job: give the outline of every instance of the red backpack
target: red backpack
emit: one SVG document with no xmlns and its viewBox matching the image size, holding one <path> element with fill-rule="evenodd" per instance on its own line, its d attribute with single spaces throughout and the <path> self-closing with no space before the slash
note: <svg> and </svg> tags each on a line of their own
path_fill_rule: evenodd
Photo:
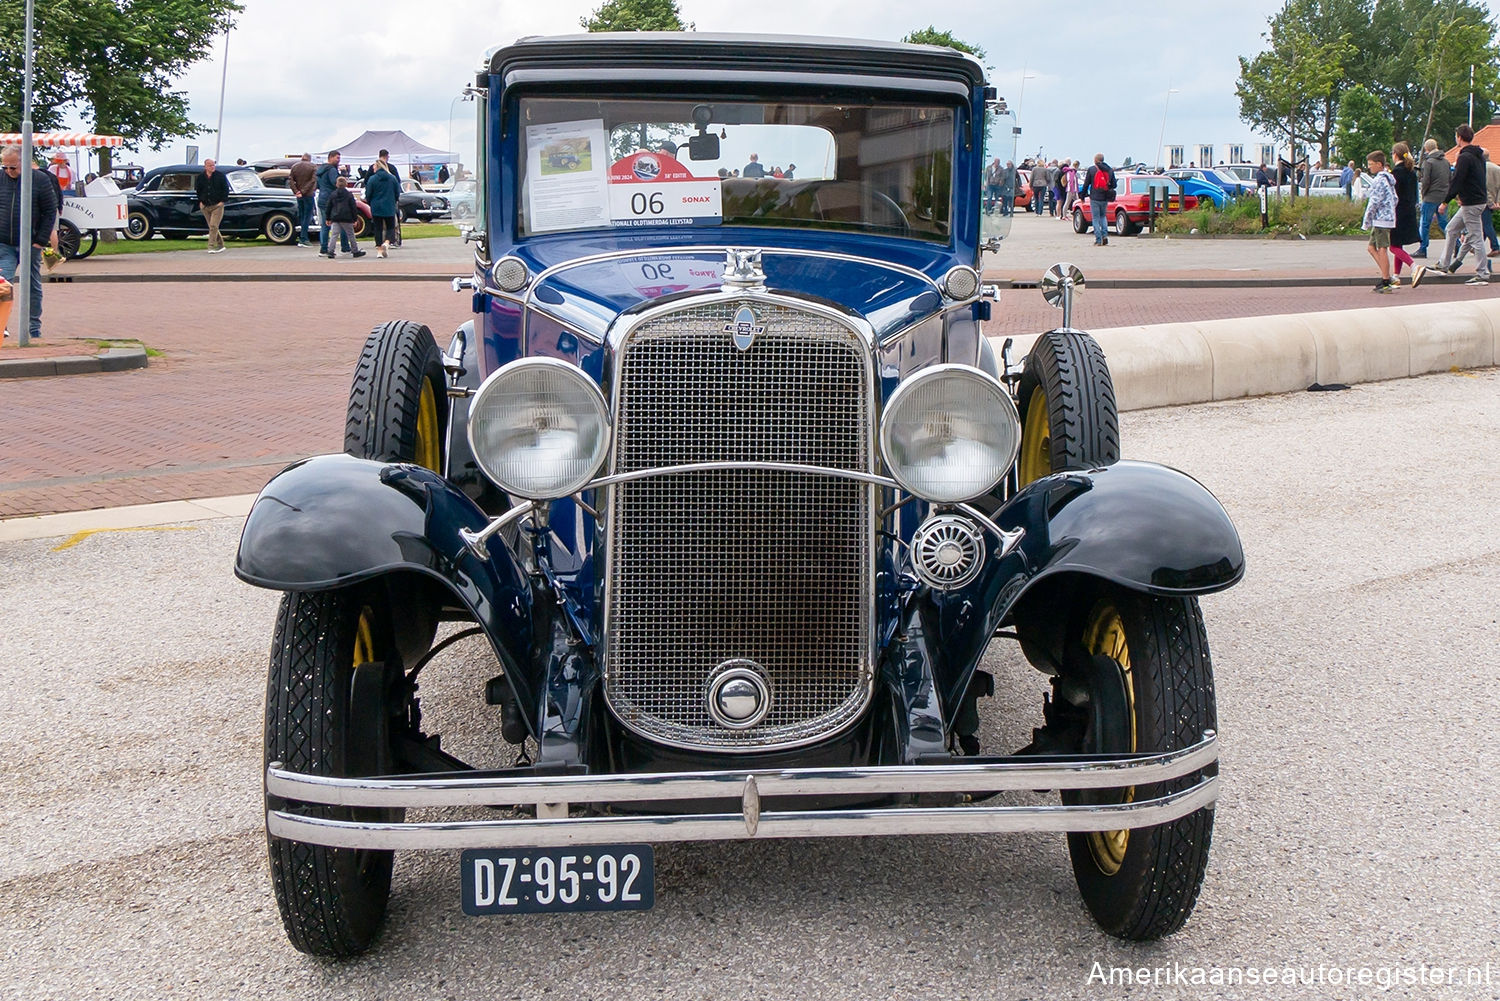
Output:
<svg viewBox="0 0 1500 1001">
<path fill-rule="evenodd" d="M 1113 172 L 1106 166 L 1096 164 L 1094 180 L 1089 194 L 1094 197 L 1115 198 Z"/>
</svg>

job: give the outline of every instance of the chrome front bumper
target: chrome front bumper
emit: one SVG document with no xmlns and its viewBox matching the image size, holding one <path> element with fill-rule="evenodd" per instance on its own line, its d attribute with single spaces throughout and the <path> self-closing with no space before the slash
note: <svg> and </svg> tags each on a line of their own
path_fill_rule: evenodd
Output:
<svg viewBox="0 0 1500 1001">
<path fill-rule="evenodd" d="M 267 830 L 274 836 L 307 843 L 362 849 L 456 849 L 804 837 L 1102 831 L 1155 826 L 1216 804 L 1218 775 L 1200 776 L 1196 784 L 1159 798 L 1100 805 L 1028 805 L 853 809 L 760 812 L 761 797 L 954 793 L 986 795 L 1013 790 L 1122 790 L 1188 776 L 1218 762 L 1217 735 L 1209 729 L 1198 743 L 1182 750 L 1149 755 L 1065 757 L 1039 762 L 1018 758 L 994 763 L 534 777 L 465 777 L 463 773 L 422 778 L 329 778 L 289 772 L 272 763 L 266 773 L 266 793 L 295 803 L 381 808 L 536 806 L 539 819 L 495 819 L 442 822 L 382 823 L 312 817 L 284 810 L 267 811 Z M 568 805 L 706 799 L 739 799 L 739 813 L 631 816 L 568 816 Z"/>
</svg>

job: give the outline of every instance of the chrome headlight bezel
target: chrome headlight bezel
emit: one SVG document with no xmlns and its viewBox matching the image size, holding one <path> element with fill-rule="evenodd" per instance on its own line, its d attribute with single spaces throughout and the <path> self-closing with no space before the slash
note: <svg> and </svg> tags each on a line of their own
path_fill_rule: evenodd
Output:
<svg viewBox="0 0 1500 1001">
<path fill-rule="evenodd" d="M 949 363 L 933 366 L 903 381 L 886 402 L 881 418 L 879 440 L 882 458 L 891 476 L 904 490 L 926 501 L 942 504 L 955 504 L 969 501 L 988 493 L 1001 483 L 1015 462 L 1019 452 L 1021 429 L 1019 414 L 1008 392 L 1001 383 L 978 368 L 966 365 Z M 896 426 L 903 418 L 903 408 L 910 405 L 918 392 L 944 380 L 961 380 L 981 389 L 986 409 L 967 415 L 974 423 L 988 422 L 1006 431 L 992 464 L 993 474 L 950 489 L 935 488 L 931 483 L 920 483 L 910 474 L 912 470 L 894 460 Z M 983 447 L 988 447 L 987 443 L 975 442 Z"/>
<path fill-rule="evenodd" d="M 607 404 L 598 385 L 576 366 L 555 358 L 525 358 L 506 364 L 484 380 L 471 401 L 466 432 L 471 452 L 483 474 L 508 494 L 533 501 L 547 501 L 569 496 L 582 489 L 597 476 L 607 459 L 611 445 L 612 425 Z M 481 448 L 486 403 L 497 393 L 506 391 L 519 378 L 540 372 L 564 382 L 557 384 L 565 391 L 578 394 L 569 402 L 580 405 L 571 415 L 574 420 L 595 422 L 595 426 L 575 434 L 576 438 L 593 442 L 591 454 L 578 456 L 584 463 L 573 475 L 542 482 L 535 480 L 507 479 L 492 450 Z M 534 409 L 542 405 L 539 401 L 528 405 Z"/>
</svg>

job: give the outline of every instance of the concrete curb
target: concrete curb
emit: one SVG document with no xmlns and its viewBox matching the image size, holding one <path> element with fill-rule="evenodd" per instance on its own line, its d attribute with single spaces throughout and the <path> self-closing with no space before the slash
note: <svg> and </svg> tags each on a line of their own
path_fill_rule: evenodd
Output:
<svg viewBox="0 0 1500 1001">
<path fill-rule="evenodd" d="M 247 516 L 257 494 L 243 494 L 222 497 L 129 506 L 45 515 L 0 519 L 0 542 L 18 541 L 71 536 L 81 533 L 108 531 L 125 531 L 171 524 L 230 517 L 242 519 Z"/>
<path fill-rule="evenodd" d="M 1460 369 L 1492 367 L 1500 363 L 1500 299 L 1107 328 L 1091 331 L 1106 354 L 1121 411 L 1189 404 L 1305 390 L 1310 384 L 1356 384 Z M 1035 337 L 1012 337 L 1011 359 L 1023 358 Z M 994 339 L 997 356 L 1003 339 Z"/>
<path fill-rule="evenodd" d="M 17 378 L 26 378 L 106 372 L 116 372 L 147 367 L 149 360 L 145 347 L 109 348 L 94 356 L 69 356 L 29 359 L 6 359 L 0 356 L 0 379 Z"/>
</svg>

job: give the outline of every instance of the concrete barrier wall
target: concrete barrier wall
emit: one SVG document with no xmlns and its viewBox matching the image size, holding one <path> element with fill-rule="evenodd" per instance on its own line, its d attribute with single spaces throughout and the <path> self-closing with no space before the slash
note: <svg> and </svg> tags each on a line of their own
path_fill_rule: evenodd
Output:
<svg viewBox="0 0 1500 1001">
<path fill-rule="evenodd" d="M 1106 353 L 1121 411 L 1306 390 L 1311 383 L 1359 383 L 1500 364 L 1500 298 L 1469 301 L 1097 329 L 1092 331 Z M 1013 338 L 1011 358 L 1023 358 L 1035 336 Z"/>
</svg>

